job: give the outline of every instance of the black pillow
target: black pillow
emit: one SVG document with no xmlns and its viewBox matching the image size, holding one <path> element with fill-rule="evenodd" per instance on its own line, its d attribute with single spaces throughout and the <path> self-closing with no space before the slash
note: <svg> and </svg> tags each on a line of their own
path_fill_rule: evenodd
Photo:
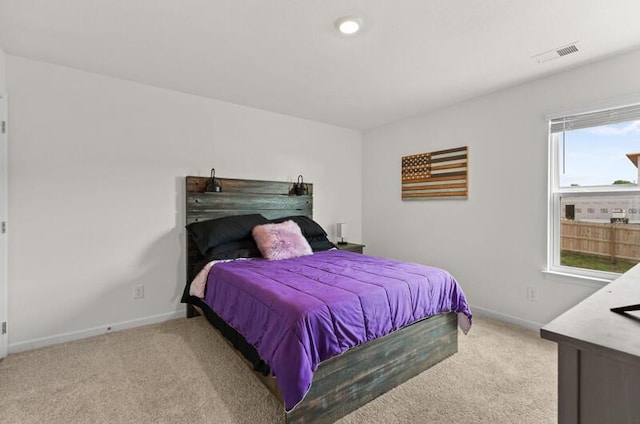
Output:
<svg viewBox="0 0 640 424">
<path fill-rule="evenodd" d="M 206 254 L 191 258 L 189 262 L 191 267 L 188 269 L 187 286 L 189 288 L 190 283 L 208 262 L 215 260 L 228 260 L 242 258 L 258 258 L 262 257 L 261 253 L 253 239 L 246 239 L 225 243 L 211 248 Z M 188 288 L 186 291 L 188 295 Z"/>
<path fill-rule="evenodd" d="M 325 236 L 325 238 L 327 234 L 325 231 L 320 225 L 310 218 L 306 216 L 288 216 L 290 217 L 279 218 L 271 220 L 272 223 L 279 223 L 290 220 L 294 221 L 301 229 L 303 235 L 307 238 L 317 236 Z"/>
<path fill-rule="evenodd" d="M 326 236 L 322 235 L 318 235 L 316 236 L 308 237 L 306 238 L 314 252 L 328 250 L 336 246 L 331 242 L 329 240 Z"/>
<path fill-rule="evenodd" d="M 203 255 L 217 246 L 227 243 L 252 238 L 251 232 L 254 226 L 269 223 L 269 221 L 260 214 L 252 214 L 248 215 L 243 215 L 231 216 L 210 220 L 195 222 L 186 226 L 187 230 L 192 237 L 198 248 Z"/>
<path fill-rule="evenodd" d="M 250 258 L 261 257 L 261 254 L 256 243 L 253 239 L 245 239 L 226 243 L 216 246 L 208 250 L 204 256 L 206 257 L 208 261 L 215 260 L 221 260 L 243 258 Z"/>
</svg>

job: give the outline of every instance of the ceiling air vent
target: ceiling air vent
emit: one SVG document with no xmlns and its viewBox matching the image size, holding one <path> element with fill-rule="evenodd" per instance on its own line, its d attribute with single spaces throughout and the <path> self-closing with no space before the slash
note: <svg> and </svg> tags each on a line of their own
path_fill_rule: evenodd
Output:
<svg viewBox="0 0 640 424">
<path fill-rule="evenodd" d="M 546 52 L 538 54 L 532 57 L 537 63 L 542 63 L 550 61 L 571 54 L 579 52 L 577 45 L 579 42 L 575 42 L 568 45 L 563 46 Z"/>
</svg>

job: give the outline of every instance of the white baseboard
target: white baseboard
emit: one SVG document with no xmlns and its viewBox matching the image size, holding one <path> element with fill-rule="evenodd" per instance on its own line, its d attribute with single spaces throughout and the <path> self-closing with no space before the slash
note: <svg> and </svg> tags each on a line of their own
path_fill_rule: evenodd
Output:
<svg viewBox="0 0 640 424">
<path fill-rule="evenodd" d="M 473 314 L 478 316 L 485 317 L 513 324 L 525 328 L 536 331 L 539 331 L 544 324 L 534 322 L 525 320 L 505 314 L 476 306 L 470 305 L 471 310 Z"/>
<path fill-rule="evenodd" d="M 186 316 L 186 312 L 183 310 L 127 321 L 120 322 L 108 325 L 70 332 L 47 337 L 9 344 L 8 348 L 9 354 L 21 352 L 66 342 L 73 341 L 126 329 L 138 327 L 146 325 L 159 323 L 175 319 L 181 318 Z"/>
<path fill-rule="evenodd" d="M 159 323 L 171 320 L 186 317 L 185 311 L 176 311 L 169 313 L 161 314 L 134 320 L 127 321 L 62 334 L 10 344 L 8 347 L 9 354 L 17 353 L 53 345 L 66 342 L 73 341 L 121 330 Z M 525 320 L 491 310 L 471 305 L 471 309 L 474 315 L 490 318 L 506 322 L 532 330 L 539 331 L 543 324 Z"/>
</svg>

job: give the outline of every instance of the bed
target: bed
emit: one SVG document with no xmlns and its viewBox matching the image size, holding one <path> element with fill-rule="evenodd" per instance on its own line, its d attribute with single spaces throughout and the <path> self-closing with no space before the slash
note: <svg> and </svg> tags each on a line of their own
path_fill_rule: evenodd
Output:
<svg viewBox="0 0 640 424">
<path fill-rule="evenodd" d="M 387 329 L 378 331 L 373 319 L 361 335 L 348 325 L 340 327 L 341 318 L 334 318 L 334 309 L 319 318 L 306 319 L 295 326 L 316 329 L 326 324 L 345 336 L 331 346 L 306 346 L 265 348 L 273 337 L 280 339 L 282 323 L 263 329 L 264 334 L 271 334 L 266 343 L 248 327 L 253 318 L 240 316 L 237 310 L 251 310 L 255 316 L 261 316 L 260 305 L 271 302 L 253 300 L 262 289 L 293 269 L 302 275 L 287 280 L 288 287 L 273 289 L 278 293 L 284 293 L 292 287 L 297 290 L 298 280 L 312 281 L 326 279 L 342 284 L 340 279 L 357 277 L 364 280 L 361 284 L 377 284 L 382 277 L 372 278 L 366 266 L 376 266 L 376 261 L 383 261 L 384 267 L 401 266 L 408 275 L 418 272 L 418 266 L 336 250 L 327 250 L 325 245 L 317 253 L 285 261 L 237 260 L 224 261 L 205 273 L 213 288 L 219 279 L 225 282 L 214 287 L 217 298 L 189 293 L 190 284 L 186 286 L 183 302 L 187 303 L 187 317 L 201 314 L 224 335 L 253 368 L 257 376 L 283 403 L 286 423 L 325 423 L 333 422 L 396 386 L 417 375 L 456 352 L 459 312 L 467 331 L 471 316 L 462 293 L 457 294 L 457 312 L 448 312 L 454 307 L 437 314 L 425 308 L 393 314 L 392 324 L 379 324 Z M 292 184 L 285 182 L 227 179 L 217 178 L 222 187 L 222 192 L 204 193 L 209 178 L 188 176 L 186 180 L 186 224 L 211 222 L 215 219 L 234 220 L 257 214 L 269 220 L 293 216 L 313 218 L 313 184 L 307 184 L 306 195 L 293 195 Z M 312 370 L 311 374 L 304 371 L 295 378 L 309 379 L 297 385 L 303 388 L 292 390 L 288 385 L 289 372 L 284 372 L 287 361 L 277 358 L 273 351 L 287 350 L 287 358 L 294 358 L 294 349 L 307 359 L 299 361 Z M 200 249 L 202 241 L 191 232 L 187 239 L 187 283 L 191 282 L 208 260 Z M 308 297 L 314 306 L 317 298 L 324 303 L 332 295 L 320 290 Z M 351 310 L 343 305 L 353 301 L 354 295 L 347 299 L 340 297 L 336 309 Z M 277 309 L 287 319 L 286 308 L 297 309 L 300 301 Z M 384 295 L 390 305 L 395 295 L 385 287 Z M 447 279 L 448 291 L 459 290 L 458 284 Z M 244 292 L 252 293 L 246 300 L 236 300 Z M 449 274 L 441 270 L 437 270 L 439 278 Z M 357 294 L 358 302 L 368 302 Z M 273 377 L 274 373 L 281 376 L 280 380 Z M 255 347 L 246 340 L 254 340 Z M 310 237 L 310 245 L 316 246 Z"/>
</svg>

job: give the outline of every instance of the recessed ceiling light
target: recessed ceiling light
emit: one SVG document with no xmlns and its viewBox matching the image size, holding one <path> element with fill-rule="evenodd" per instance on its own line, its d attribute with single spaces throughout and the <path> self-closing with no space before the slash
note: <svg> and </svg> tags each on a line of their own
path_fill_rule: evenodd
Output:
<svg viewBox="0 0 640 424">
<path fill-rule="evenodd" d="M 347 35 L 351 35 L 357 33 L 360 29 L 362 22 L 359 18 L 351 16 L 346 16 L 341 18 L 336 21 L 336 26 L 339 31 L 343 34 Z"/>
</svg>

